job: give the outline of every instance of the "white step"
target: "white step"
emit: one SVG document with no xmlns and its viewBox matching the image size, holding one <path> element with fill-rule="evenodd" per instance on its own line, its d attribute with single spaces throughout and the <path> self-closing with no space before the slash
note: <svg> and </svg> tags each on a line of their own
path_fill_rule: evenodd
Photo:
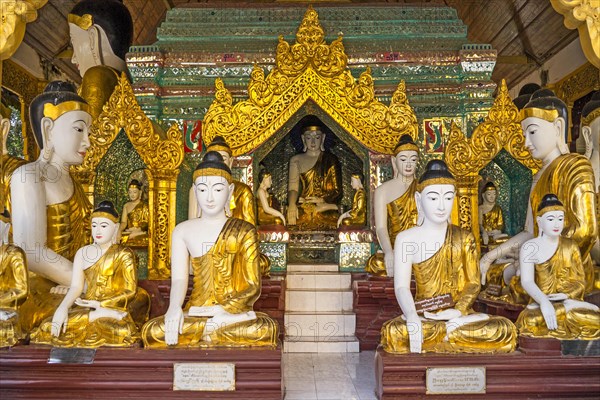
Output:
<svg viewBox="0 0 600 400">
<path fill-rule="evenodd" d="M 351 336 L 355 334 L 356 322 L 356 315 L 353 313 L 298 313 L 290 312 L 284 314 L 285 335 L 289 338 L 307 336 Z"/>
<path fill-rule="evenodd" d="M 314 290 L 308 289 L 298 290 L 287 289 L 285 301 L 286 312 L 292 311 L 311 312 L 333 312 L 352 311 L 353 307 L 353 294 L 351 290 Z"/>
<path fill-rule="evenodd" d="M 337 264 L 287 264 L 287 273 L 302 272 L 338 272 L 339 269 Z"/>
<path fill-rule="evenodd" d="M 351 289 L 351 273 L 336 273 L 321 272 L 317 273 L 287 273 L 286 286 L 289 289 L 306 289 L 310 288 L 315 289 L 344 289 L 348 290 Z"/>
<path fill-rule="evenodd" d="M 359 342 L 355 336 L 316 337 L 312 336 L 305 337 L 298 337 L 291 340 L 286 339 L 284 342 L 284 352 L 292 353 L 305 352 L 317 352 L 326 353 L 335 352 L 339 353 L 350 352 L 359 352 Z"/>
</svg>

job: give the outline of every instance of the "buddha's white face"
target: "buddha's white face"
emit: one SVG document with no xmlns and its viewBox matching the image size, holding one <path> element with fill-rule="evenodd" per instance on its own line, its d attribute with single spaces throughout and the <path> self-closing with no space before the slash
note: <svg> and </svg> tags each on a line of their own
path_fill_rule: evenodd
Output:
<svg viewBox="0 0 600 400">
<path fill-rule="evenodd" d="M 564 227 L 564 211 L 549 211 L 540 216 L 536 218 L 540 234 L 551 237 L 557 237 L 561 235 Z"/>
<path fill-rule="evenodd" d="M 224 177 L 218 176 L 200 176 L 194 181 L 195 186 L 196 196 L 198 202 L 198 206 L 202 211 L 202 216 L 216 216 L 222 213 L 224 213 L 225 207 L 229 202 L 231 193 L 233 192 L 233 184 L 230 185 Z"/>
<path fill-rule="evenodd" d="M 417 163 L 418 159 L 418 153 L 413 150 L 405 150 L 399 152 L 395 157 L 396 168 L 399 175 L 409 178 L 414 176 L 416 172 Z"/>
<path fill-rule="evenodd" d="M 351 185 L 352 189 L 357 190 L 361 188 L 362 188 L 362 183 L 358 177 L 354 176 L 352 176 L 351 179 Z"/>
<path fill-rule="evenodd" d="M 95 244 L 100 245 L 112 243 L 119 224 L 114 222 L 107 218 L 103 217 L 93 217 L 91 224 L 92 236 Z"/>
<path fill-rule="evenodd" d="M 54 161 L 70 165 L 80 165 L 83 161 L 90 144 L 88 133 L 92 120 L 91 115 L 85 111 L 75 110 L 63 114 L 53 121 L 49 118 L 43 118 L 42 124 L 48 131 L 47 135 L 48 141 L 44 146 L 49 146 L 54 149 Z"/>
<path fill-rule="evenodd" d="M 451 215 L 455 194 L 455 189 L 454 185 L 448 184 L 435 184 L 433 185 L 426 186 L 417 198 L 420 202 L 421 208 L 425 219 L 437 224 L 447 223 Z"/>
<path fill-rule="evenodd" d="M 223 160 L 224 163 L 231 169 L 233 161 L 233 158 L 225 151 L 220 150 L 220 151 L 217 152 L 222 156 Z"/>
<path fill-rule="evenodd" d="M 304 146 L 306 147 L 307 151 L 320 151 L 325 138 L 325 136 L 320 130 L 312 131 L 306 131 L 302 134 L 302 138 Z"/>
<path fill-rule="evenodd" d="M 131 201 L 136 201 L 140 199 L 141 194 L 141 190 L 139 189 L 135 186 L 130 186 L 128 189 L 128 195 Z"/>
<path fill-rule="evenodd" d="M 530 152 L 533 158 L 543 160 L 555 150 L 559 148 L 558 144 L 562 134 L 556 124 L 537 117 L 528 117 L 521 122 L 522 127 L 525 138 L 525 145 Z"/>
<path fill-rule="evenodd" d="M 494 189 L 488 189 L 483 194 L 486 201 L 486 202 L 491 203 L 495 203 L 497 198 L 497 191 Z"/>
<path fill-rule="evenodd" d="M 272 176 L 270 175 L 265 175 L 263 179 L 263 183 L 264 187 L 268 189 L 269 188 L 272 186 Z"/>
<path fill-rule="evenodd" d="M 73 55 L 71 61 L 78 69 L 82 78 L 89 68 L 99 65 L 95 60 L 92 52 L 95 51 L 98 55 L 99 53 L 98 49 L 92 49 L 90 36 L 89 32 L 72 23 L 69 23 L 70 38 L 73 49 Z"/>
</svg>

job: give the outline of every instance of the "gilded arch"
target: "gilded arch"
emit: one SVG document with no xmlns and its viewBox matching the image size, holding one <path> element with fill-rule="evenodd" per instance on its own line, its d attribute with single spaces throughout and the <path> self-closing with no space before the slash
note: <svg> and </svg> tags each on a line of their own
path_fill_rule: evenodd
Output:
<svg viewBox="0 0 600 400">
<path fill-rule="evenodd" d="M 525 142 L 520 123 L 518 110 L 510 97 L 505 81 L 503 80 L 500 86 L 498 94 L 484 121 L 478 125 L 470 138 L 466 137 L 459 127 L 453 124 L 444 156 L 450 170 L 455 175 L 457 182 L 458 214 L 453 215 L 453 220 L 458 222 L 460 226 L 473 232 L 476 238 L 479 238 L 478 205 L 478 189 L 479 173 L 503 148 L 519 162 L 535 173 L 541 168 L 541 162 L 532 158 L 530 153 L 525 147 Z"/>
<path fill-rule="evenodd" d="M 231 93 L 226 89 L 221 79 L 215 81 L 216 90 L 215 99 L 204 117 L 203 128 L 203 138 L 208 143 L 217 135 L 223 136 L 231 147 L 235 156 L 251 152 L 273 135 L 310 99 L 337 123 L 365 147 L 379 153 L 391 154 L 401 134 L 410 134 L 416 141 L 418 133 L 417 118 L 407 100 L 405 83 L 401 81 L 388 107 L 375 98 L 373 79 L 369 68 L 355 81 L 347 65 L 347 57 L 340 37 L 328 45 L 324 39 L 324 32 L 319 22 L 317 13 L 310 5 L 296 34 L 296 42 L 292 46 L 280 36 L 276 52 L 276 67 L 265 77 L 264 69 L 255 65 L 251 74 L 248 90 L 248 99 L 234 104 Z"/>
<path fill-rule="evenodd" d="M 170 274 L 169 258 L 171 241 L 170 234 L 175 227 L 176 183 L 180 165 L 184 156 L 182 134 L 177 125 L 173 124 L 165 133 L 148 118 L 141 109 L 135 97 L 126 75 L 122 74 L 116 87 L 98 118 L 94 121 L 90 129 L 90 146 L 82 165 L 74 169 L 75 176 L 82 184 L 89 197 L 93 198 L 96 168 L 122 128 L 147 167 L 146 171 L 149 182 L 149 206 L 151 216 L 148 227 L 151 238 L 148 248 L 149 279 L 167 279 Z"/>
</svg>

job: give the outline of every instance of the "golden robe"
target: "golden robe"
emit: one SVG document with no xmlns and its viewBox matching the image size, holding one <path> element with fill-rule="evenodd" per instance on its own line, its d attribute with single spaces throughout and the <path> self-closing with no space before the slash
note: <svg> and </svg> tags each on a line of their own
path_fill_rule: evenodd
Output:
<svg viewBox="0 0 600 400">
<path fill-rule="evenodd" d="M 84 193 L 82 187 L 73 179 L 74 192 L 70 199 L 64 202 L 47 206 L 47 233 L 46 246 L 68 260 L 73 261 L 75 254 L 79 248 L 91 243 L 90 215 L 92 206 Z M 49 280 L 30 272 L 30 294 L 20 310 L 21 325 L 24 331 L 29 331 L 40 324 L 44 320 L 52 315 L 65 295 L 52 294 L 48 292 L 57 284 Z"/>
<path fill-rule="evenodd" d="M 404 194 L 393 201 L 387 204 L 387 226 L 390 242 L 394 246 L 396 237 L 399 232 L 412 228 L 417 224 L 418 214 L 414 195 L 416 191 L 417 184 L 417 180 L 414 180 Z M 384 253 L 375 253 L 368 259 L 365 271 L 371 274 L 381 276 L 387 276 L 384 258 Z"/>
<path fill-rule="evenodd" d="M 0 248 L 0 310 L 13 315 L 6 320 L 0 320 L 0 347 L 12 346 L 20 339 L 24 337 L 19 320 L 18 313 L 19 306 L 24 302 L 28 294 L 28 280 L 27 269 L 25 263 L 25 254 L 21 248 L 11 245 L 4 244 Z"/>
<path fill-rule="evenodd" d="M 225 346 L 230 347 L 265 346 L 277 346 L 278 324 L 267 315 L 256 312 L 257 319 L 237 323 L 220 328 L 211 333 L 209 342 L 201 340 L 207 317 L 187 317 L 187 310 L 193 306 L 203 306 L 220 305 L 229 313 L 237 314 L 252 311 L 253 305 L 260 295 L 261 287 L 258 260 L 258 240 L 255 227 L 241 220 L 230 218 L 226 222 L 215 243 L 207 253 L 200 257 L 191 259 L 194 272 L 192 292 L 184 309 L 185 314 L 182 333 L 176 346 L 167 346 L 165 342 L 165 333 L 164 316 L 155 318 L 144 325 L 142 333 L 145 348 L 155 348 L 182 347 L 180 348 Z"/>
<path fill-rule="evenodd" d="M 449 225 L 443 245 L 432 257 L 425 261 L 413 265 L 412 269 L 416 283 L 415 301 L 431 298 L 449 293 L 456 304 L 453 306 L 465 315 L 473 313 L 472 306 L 478 295 L 480 288 L 480 275 L 478 266 L 479 256 L 475 239 L 472 233 L 453 225 Z M 443 340 L 447 333 L 445 321 L 428 320 L 422 321 L 423 335 L 422 352 L 474 353 L 496 353 L 513 351 L 516 347 L 517 333 L 514 324 L 504 317 L 490 316 L 489 319 L 466 324 L 452 331 L 448 336 L 448 340 Z M 381 343 L 385 351 L 392 353 L 410 353 L 409 338 L 406 322 L 401 316 L 384 323 L 381 333 Z"/>
<path fill-rule="evenodd" d="M 238 181 L 233 181 L 234 185 L 234 189 L 231 202 L 232 217 L 243 220 L 253 225 L 256 225 L 256 219 L 254 205 L 254 197 L 252 191 L 249 186 L 242 182 Z"/>
<path fill-rule="evenodd" d="M 117 83 L 120 75 L 117 70 L 107 66 L 101 65 L 89 68 L 84 75 L 79 91 L 80 95 L 86 100 L 90 107 L 90 113 L 94 121 L 102 111 L 103 106 L 109 99 L 112 94 Z"/>
<path fill-rule="evenodd" d="M 353 199 L 352 208 L 349 213 L 350 217 L 342 219 L 342 225 L 347 226 L 364 226 L 366 223 L 366 208 L 367 210 L 366 194 L 365 190 L 361 188 L 356 191 Z"/>
<path fill-rule="evenodd" d="M 598 238 L 598 222 L 596 218 L 596 200 L 593 169 L 589 161 L 582 155 L 570 153 L 559 157 L 552 162 L 543 173 L 531 193 L 530 198 L 531 209 L 535 212 L 544 195 L 548 193 L 555 193 L 565 208 L 565 223 L 563 235 L 576 241 L 580 250 L 585 275 L 586 293 L 590 292 L 593 288 L 594 282 L 594 267 L 590 255 L 593 245 Z M 537 237 L 538 228 L 536 224 L 534 233 Z"/>
<path fill-rule="evenodd" d="M 483 218 L 482 223 L 484 230 L 488 232 L 495 230 L 504 231 L 504 225 L 502 209 L 498 204 L 494 204 L 493 208 L 487 213 L 483 214 Z"/>
<path fill-rule="evenodd" d="M 3 184 L 1 189 L 4 193 L 4 207 L 10 212 L 12 212 L 11 203 L 10 186 L 13 172 L 19 167 L 28 162 L 25 160 L 20 158 L 14 157 L 8 154 L 5 154 L 1 156 L 2 158 L 2 182 Z"/>
<path fill-rule="evenodd" d="M 567 238 L 561 237 L 556 251 L 550 259 L 540 264 L 535 264 L 535 281 L 537 285 L 544 294 L 564 293 L 568 295 L 569 299 L 583 301 L 585 277 L 579 247 L 575 241 Z M 561 301 L 553 303 L 556 312 L 558 326 L 557 330 L 548 330 L 540 308 L 531 309 L 527 308 L 521 312 L 517 320 L 516 325 L 521 335 L 537 337 L 551 337 L 559 339 L 574 339 L 593 340 L 600 339 L 600 312 L 586 309 L 573 309 L 567 312 Z"/>
<path fill-rule="evenodd" d="M 119 245 L 112 245 L 98 261 L 84 271 L 85 280 L 87 287 L 82 299 L 99 301 L 102 307 L 120 311 L 127 312 L 126 316 L 120 320 L 109 318 L 99 318 L 92 322 L 88 321 L 91 308 L 75 306 L 69 313 L 66 332 L 62 332 L 57 338 L 51 335 L 52 316 L 45 320 L 40 326 L 31 333 L 31 342 L 39 344 L 47 344 L 63 347 L 79 347 L 94 348 L 102 346 L 119 347 L 126 347 L 134 345 L 139 339 L 139 331 L 128 310 L 129 305 L 135 300 L 137 288 L 137 259 L 135 254 L 130 248 Z"/>
<path fill-rule="evenodd" d="M 136 246 L 148 246 L 148 225 L 150 216 L 149 213 L 148 203 L 141 201 L 127 214 L 127 224 L 126 229 L 139 228 L 143 233 L 131 238 L 129 237 L 130 233 L 124 231 L 122 235 L 122 243 L 127 243 L 127 245 Z"/>
<path fill-rule="evenodd" d="M 260 199 L 257 202 L 258 225 L 283 225 L 283 220 L 279 217 L 266 213 L 263 208 Z M 270 207 L 273 207 L 272 200 L 272 196 L 267 191 L 267 201 Z"/>
</svg>

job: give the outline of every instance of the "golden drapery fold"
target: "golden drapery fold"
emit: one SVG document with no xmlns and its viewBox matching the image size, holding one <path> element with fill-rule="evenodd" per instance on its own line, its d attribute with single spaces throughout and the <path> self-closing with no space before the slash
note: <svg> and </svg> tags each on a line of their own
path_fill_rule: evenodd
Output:
<svg viewBox="0 0 600 400">
<path fill-rule="evenodd" d="M 269 214 L 265 212 L 259 199 L 257 202 L 258 225 L 283 225 L 283 220 L 276 216 Z M 267 201 L 269 206 L 273 208 L 273 199 L 270 193 L 267 192 Z"/>
<path fill-rule="evenodd" d="M 472 233 L 453 225 L 449 225 L 443 245 L 432 257 L 420 263 L 414 264 L 412 268 L 416 283 L 416 301 L 446 294 L 450 294 L 455 304 L 454 308 L 460 310 L 464 316 L 473 313 L 472 306 L 476 299 L 480 289 L 480 275 L 478 265 L 479 253 L 475 239 Z M 422 324 L 423 332 L 422 352 L 479 353 L 497 353 L 513 351 L 516 347 L 517 334 L 514 324 L 504 317 L 491 316 L 485 320 L 466 324 L 457 328 L 447 335 L 446 321 L 423 320 Z M 392 353 L 409 353 L 410 347 L 406 322 L 401 316 L 384 323 L 381 333 L 381 343 L 385 351 Z"/>
<path fill-rule="evenodd" d="M 494 204 L 491 210 L 487 213 L 483 214 L 482 226 L 487 232 L 495 230 L 504 231 L 504 226 L 505 228 L 503 217 L 502 209 L 498 204 Z"/>
<path fill-rule="evenodd" d="M 130 305 L 134 303 L 138 291 L 137 284 L 137 257 L 131 249 L 118 245 L 112 245 L 98 261 L 83 271 L 87 288 L 81 299 L 99 301 L 102 307 L 127 313 L 123 319 L 100 318 L 90 323 L 89 316 L 91 309 L 77 306 L 73 307 L 69 312 L 66 332 L 61 333 L 58 337 L 51 336 L 52 317 L 47 318 L 40 326 L 31 333 L 31 342 L 41 344 L 48 344 L 61 347 L 81 347 L 94 348 L 102 346 L 117 347 L 126 347 L 134 345 L 139 341 L 139 331 L 129 311 Z"/>
<path fill-rule="evenodd" d="M 546 324 L 540 308 L 527 308 L 521 312 L 516 323 L 519 333 L 523 335 L 537 337 L 550 337 L 560 339 L 574 339 L 593 340 L 600 339 L 600 312 L 581 308 L 577 308 L 567 311 L 561 301 L 553 304 L 556 311 L 558 326 L 557 330 L 549 330 Z M 535 265 L 535 280 L 536 284 L 544 294 L 566 293 L 569 299 L 583 301 L 585 277 L 579 247 L 575 241 L 567 238 L 561 237 L 556 251 L 552 257 L 545 262 Z"/>
<path fill-rule="evenodd" d="M 365 190 L 362 188 L 356 191 L 354 195 L 352 204 L 352 208 L 349 213 L 349 217 L 342 220 L 342 225 L 347 226 L 364 226 L 366 223 L 366 215 L 367 207 L 366 194 Z"/>
<path fill-rule="evenodd" d="M 254 197 L 252 191 L 249 186 L 242 182 L 238 181 L 233 181 L 234 187 L 231 203 L 232 217 L 243 220 L 253 225 L 256 225 L 256 218 L 254 206 Z"/>
<path fill-rule="evenodd" d="M 11 245 L 5 244 L 0 247 L 0 311 L 10 314 L 9 318 L 0 321 L 0 347 L 12 346 L 20 339 L 24 337 L 23 331 L 19 319 L 19 306 L 26 300 L 28 293 L 28 279 L 25 254 L 21 248 Z"/>
<path fill-rule="evenodd" d="M 115 88 L 118 83 L 120 74 L 116 69 L 103 65 L 99 65 L 91 67 L 87 70 L 83 77 L 79 92 L 82 98 L 84 98 L 90 107 L 90 113 L 95 121 L 100 114 L 105 103 L 107 103 Z"/>
<path fill-rule="evenodd" d="M 193 306 L 202 306 L 221 305 L 228 313 L 239 314 L 253 310 L 253 304 L 260 297 L 261 283 L 259 268 L 258 236 L 254 227 L 246 222 L 235 218 L 230 218 L 226 222 L 215 243 L 207 253 L 191 260 L 194 273 L 192 293 L 183 310 L 186 311 Z M 237 323 L 219 328 L 210 335 L 210 341 L 203 341 L 202 337 L 207 318 L 187 316 L 185 312 L 183 331 L 176 346 L 167 346 L 164 340 L 164 316 L 153 319 L 144 326 L 142 336 L 145 347 L 156 348 L 179 347 L 208 347 L 221 346 L 236 347 L 259 346 L 277 346 L 278 324 L 266 314 L 256 313 L 257 319 Z"/>
</svg>

